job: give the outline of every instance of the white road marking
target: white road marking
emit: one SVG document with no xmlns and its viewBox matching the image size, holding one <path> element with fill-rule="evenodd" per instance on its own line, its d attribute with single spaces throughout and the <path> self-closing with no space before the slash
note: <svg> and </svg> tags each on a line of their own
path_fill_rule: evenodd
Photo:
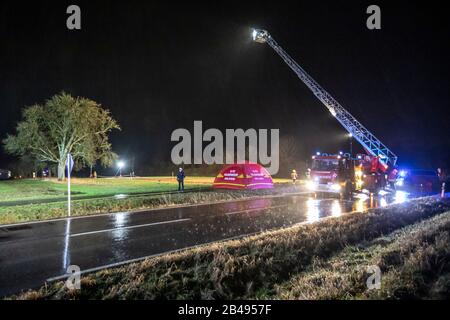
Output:
<svg viewBox="0 0 450 320">
<path fill-rule="evenodd" d="M 158 225 L 168 224 L 173 223 L 177 223 L 192 220 L 189 218 L 184 218 L 186 219 L 181 219 L 165 221 L 158 222 L 145 224 L 138 225 L 134 225 L 125 227 L 116 228 L 106 229 L 94 231 L 79 233 L 71 234 L 70 237 L 76 237 L 94 234 L 103 233 L 119 230 L 128 229 L 139 228 Z"/>
</svg>

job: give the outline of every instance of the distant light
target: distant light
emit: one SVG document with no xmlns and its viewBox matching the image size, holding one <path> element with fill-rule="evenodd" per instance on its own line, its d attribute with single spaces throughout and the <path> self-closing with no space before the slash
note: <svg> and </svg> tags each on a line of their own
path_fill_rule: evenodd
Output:
<svg viewBox="0 0 450 320">
<path fill-rule="evenodd" d="M 125 166 L 125 162 L 124 161 L 120 161 L 117 163 L 117 167 L 120 169 L 124 168 Z"/>
<path fill-rule="evenodd" d="M 350 138 L 353 137 L 352 133 L 349 133 L 348 135 Z"/>
<path fill-rule="evenodd" d="M 339 191 L 341 190 L 341 186 L 340 185 L 336 183 L 337 184 L 333 184 L 331 187 L 331 189 L 335 191 Z"/>
<path fill-rule="evenodd" d="M 316 155 L 319 156 L 322 154 L 320 152 L 316 152 Z"/>
<path fill-rule="evenodd" d="M 358 159 L 362 159 L 362 156 L 360 155 L 357 156 Z"/>
<path fill-rule="evenodd" d="M 406 170 L 402 170 L 399 172 L 399 176 L 403 178 L 406 177 L 407 173 L 407 171 Z"/>
<path fill-rule="evenodd" d="M 406 201 L 408 197 L 409 194 L 407 192 L 401 191 L 396 191 L 395 196 L 395 203 L 402 203 Z"/>
<path fill-rule="evenodd" d="M 266 43 L 267 41 L 270 37 L 267 31 L 266 30 L 258 29 L 253 29 L 252 33 L 252 37 L 253 41 L 260 43 Z"/>
<path fill-rule="evenodd" d="M 339 151 L 339 155 L 343 155 L 343 152 L 341 151 Z"/>
</svg>

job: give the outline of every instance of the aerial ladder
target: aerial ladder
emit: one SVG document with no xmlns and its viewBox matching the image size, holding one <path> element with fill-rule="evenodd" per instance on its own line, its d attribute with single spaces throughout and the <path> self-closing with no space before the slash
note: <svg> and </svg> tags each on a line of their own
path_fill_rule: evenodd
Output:
<svg viewBox="0 0 450 320">
<path fill-rule="evenodd" d="M 329 111 L 349 133 L 353 137 L 363 146 L 365 150 L 373 156 L 378 158 L 380 163 L 383 165 L 385 170 L 389 167 L 393 168 L 397 161 L 397 156 L 377 138 L 340 104 L 324 89 L 301 67 L 291 58 L 271 36 L 266 30 L 254 29 L 252 35 L 254 41 L 260 43 L 267 43 L 284 61 L 288 65 L 313 93 L 325 106 Z"/>
</svg>

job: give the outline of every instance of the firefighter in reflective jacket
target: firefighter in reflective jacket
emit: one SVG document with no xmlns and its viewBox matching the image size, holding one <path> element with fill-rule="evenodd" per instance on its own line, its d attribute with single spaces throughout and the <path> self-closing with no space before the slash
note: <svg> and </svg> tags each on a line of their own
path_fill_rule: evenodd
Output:
<svg viewBox="0 0 450 320">
<path fill-rule="evenodd" d="M 292 170 L 291 174 L 291 178 L 293 182 L 293 184 L 295 184 L 298 177 L 296 170 L 294 170 L 296 169 Z"/>
</svg>

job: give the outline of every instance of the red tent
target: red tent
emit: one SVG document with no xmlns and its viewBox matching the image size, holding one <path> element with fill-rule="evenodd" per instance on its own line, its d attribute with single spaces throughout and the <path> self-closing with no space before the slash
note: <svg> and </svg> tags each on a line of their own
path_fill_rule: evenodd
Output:
<svg viewBox="0 0 450 320">
<path fill-rule="evenodd" d="M 259 164 L 247 162 L 243 164 L 233 164 L 224 166 L 215 179 L 213 186 L 214 188 L 231 189 L 256 189 L 273 188 L 273 182 L 271 177 L 267 170 Z"/>
</svg>

